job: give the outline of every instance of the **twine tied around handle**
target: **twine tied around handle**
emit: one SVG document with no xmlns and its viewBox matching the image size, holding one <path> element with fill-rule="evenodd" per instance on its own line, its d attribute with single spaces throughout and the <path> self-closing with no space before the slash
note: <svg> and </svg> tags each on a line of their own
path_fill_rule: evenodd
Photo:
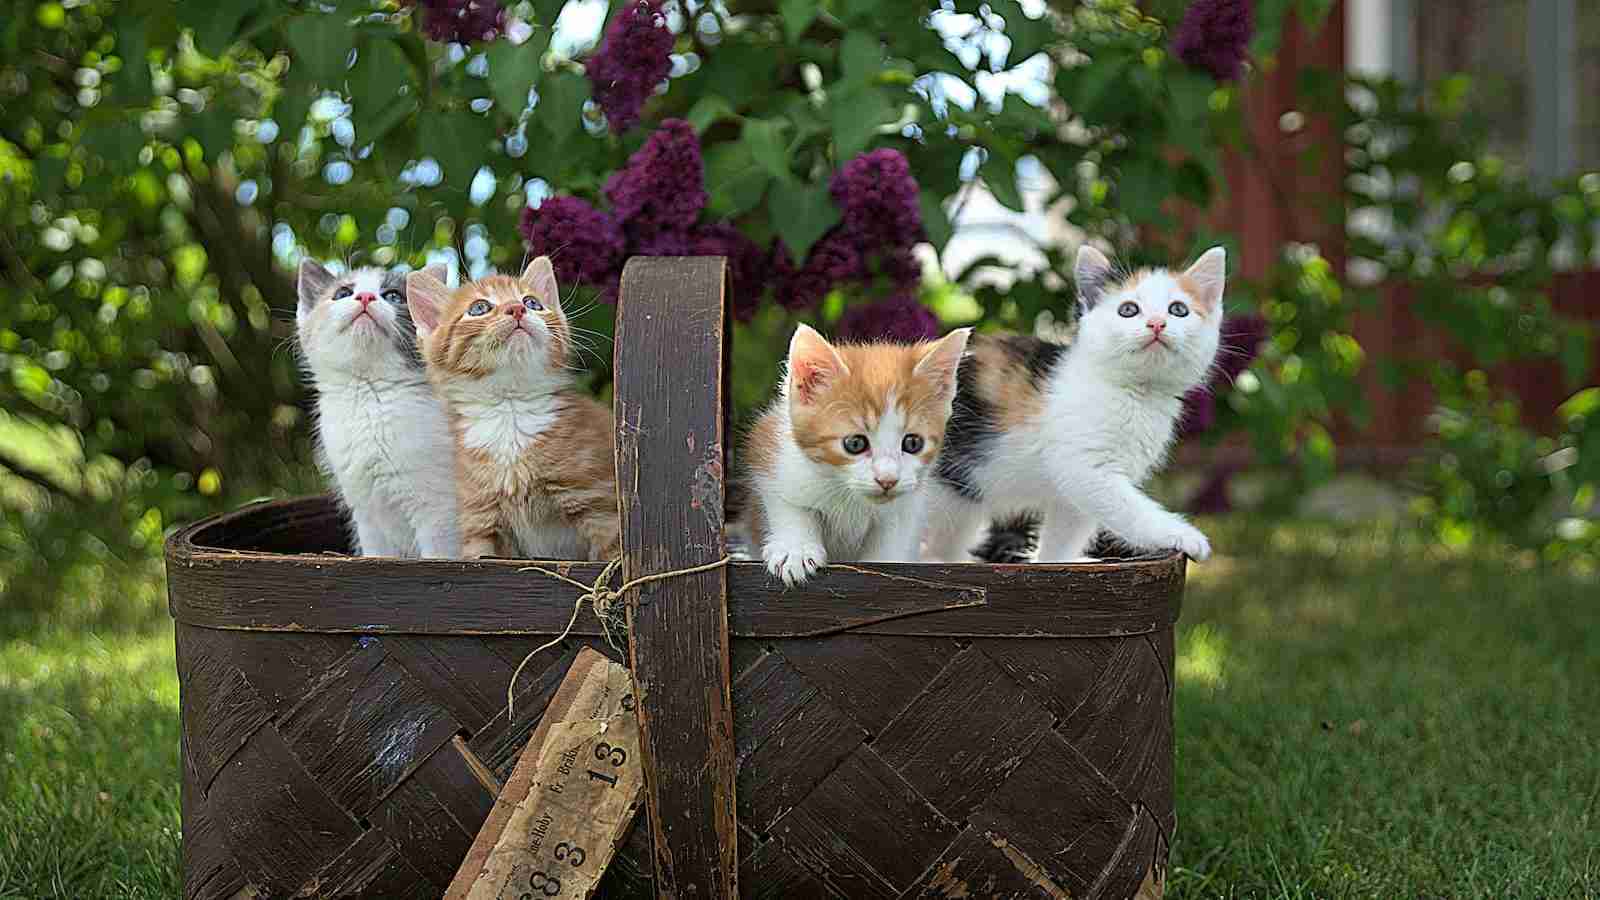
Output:
<svg viewBox="0 0 1600 900">
<path fill-rule="evenodd" d="M 575 601 L 572 615 L 564 629 L 558 636 L 529 652 L 516 667 L 507 688 L 508 720 L 514 717 L 514 698 L 515 686 L 522 671 L 536 655 L 558 644 L 569 636 L 585 602 L 589 601 L 596 616 L 604 627 L 616 613 L 612 606 L 630 590 L 644 584 L 684 575 L 697 574 L 721 568 L 733 561 L 731 555 L 724 555 L 721 559 L 701 565 L 635 577 L 613 590 L 609 585 L 612 575 L 622 564 L 621 556 L 610 559 L 593 584 L 587 584 L 550 569 L 536 565 L 519 568 L 518 572 L 537 572 L 564 582 L 581 590 Z M 606 634 L 609 643 L 610 637 L 608 628 Z"/>
</svg>

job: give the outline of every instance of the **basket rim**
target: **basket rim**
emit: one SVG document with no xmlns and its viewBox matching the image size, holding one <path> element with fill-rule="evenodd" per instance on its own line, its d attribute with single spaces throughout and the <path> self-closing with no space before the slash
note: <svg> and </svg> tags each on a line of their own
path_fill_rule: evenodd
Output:
<svg viewBox="0 0 1600 900">
<path fill-rule="evenodd" d="M 572 616 L 579 589 L 529 569 L 536 566 L 587 584 L 599 577 L 603 563 L 504 559 L 450 560 L 359 557 L 327 552 L 281 553 L 225 547 L 217 536 L 229 528 L 245 532 L 261 526 L 342 515 L 331 495 L 257 501 L 186 525 L 167 537 L 164 554 L 169 583 L 169 612 L 181 623 L 220 629 L 378 634 L 560 634 Z M 874 563 L 834 565 L 802 587 L 786 589 L 757 562 L 735 561 L 726 567 L 730 635 L 763 638 L 818 637 L 845 632 L 938 637 L 1101 637 L 1149 634 L 1171 627 L 1180 611 L 1186 571 L 1186 557 L 1176 553 L 1101 562 L 996 564 Z M 587 607 L 579 611 L 572 635 L 605 635 L 602 624 Z M 391 595 L 407 589 L 428 591 L 426 602 Z M 712 571 L 691 578 L 719 577 Z"/>
</svg>

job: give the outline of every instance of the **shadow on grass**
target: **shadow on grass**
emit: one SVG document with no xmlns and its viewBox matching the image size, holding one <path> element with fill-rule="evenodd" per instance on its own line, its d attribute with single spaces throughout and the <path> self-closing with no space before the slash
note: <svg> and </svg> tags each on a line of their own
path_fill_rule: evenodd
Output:
<svg viewBox="0 0 1600 900">
<path fill-rule="evenodd" d="M 1600 588 L 1592 578 L 1519 564 L 1510 553 L 1446 554 L 1401 532 L 1297 525 L 1223 528 L 1218 544 L 1236 552 L 1193 568 L 1179 631 L 1177 722 L 1179 828 L 1171 896 L 1593 896 L 1600 891 L 1600 854 L 1593 839 L 1600 787 L 1600 708 L 1592 701 L 1600 659 L 1600 630 L 1594 627 Z"/>
</svg>

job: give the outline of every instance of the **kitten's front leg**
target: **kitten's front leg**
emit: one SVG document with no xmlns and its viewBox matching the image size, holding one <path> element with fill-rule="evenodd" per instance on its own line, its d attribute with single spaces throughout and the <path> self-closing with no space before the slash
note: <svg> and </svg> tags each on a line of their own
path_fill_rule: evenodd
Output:
<svg viewBox="0 0 1600 900">
<path fill-rule="evenodd" d="M 941 484 L 936 483 L 927 489 L 934 495 L 929 501 L 925 529 L 926 551 L 918 556 L 924 561 L 946 563 L 964 563 L 973 561 L 972 551 L 981 541 L 983 528 L 987 526 L 986 507 L 982 504 L 967 500 Z"/>
<path fill-rule="evenodd" d="M 1073 490 L 1063 492 L 1073 503 L 1123 541 L 1142 549 L 1179 549 L 1198 562 L 1210 557 L 1211 547 L 1205 535 L 1177 514 L 1167 510 L 1140 490 L 1130 479 L 1120 474 L 1101 472 L 1087 479 L 1080 476 L 1073 484 Z"/>
<path fill-rule="evenodd" d="M 1066 562 L 1083 561 L 1085 552 L 1098 530 L 1096 522 L 1077 509 L 1067 504 L 1058 504 L 1045 515 L 1039 531 L 1039 544 L 1036 562 Z"/>
<path fill-rule="evenodd" d="M 441 515 L 431 515 L 419 521 L 416 529 L 418 549 L 420 557 L 446 559 L 462 555 L 462 542 L 455 510 L 451 507 Z"/>
<path fill-rule="evenodd" d="M 404 557 L 415 553 L 406 528 L 378 504 L 371 503 L 352 507 L 352 516 L 355 526 L 358 544 L 357 553 L 362 556 Z"/>
<path fill-rule="evenodd" d="M 793 505 L 773 497 L 764 497 L 763 502 L 768 531 L 763 547 L 763 559 L 770 574 L 782 578 L 786 585 L 793 586 L 802 582 L 827 565 L 827 554 L 822 540 L 818 518 L 813 511 Z"/>
</svg>

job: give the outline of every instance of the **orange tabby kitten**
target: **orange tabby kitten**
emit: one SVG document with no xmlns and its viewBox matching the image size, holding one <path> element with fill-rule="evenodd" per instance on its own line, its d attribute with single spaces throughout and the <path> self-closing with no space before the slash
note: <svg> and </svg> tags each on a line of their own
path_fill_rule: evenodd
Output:
<svg viewBox="0 0 1600 900">
<path fill-rule="evenodd" d="M 530 262 L 520 277 L 490 275 L 452 291 L 425 270 L 407 275 L 408 300 L 430 379 L 447 405 L 456 446 L 463 554 L 468 558 L 492 555 L 547 559 L 610 559 L 620 552 L 613 446 L 614 434 L 612 412 L 575 387 L 572 370 L 575 357 L 572 330 L 562 310 L 553 269 L 547 257 Z"/>
<path fill-rule="evenodd" d="M 956 375 L 971 329 L 960 329 L 938 341 L 908 345 L 884 343 L 835 346 L 803 324 L 791 339 L 787 372 L 776 403 L 757 421 L 744 446 L 753 494 L 750 527 L 770 573 L 793 585 L 816 573 L 828 560 L 917 561 L 924 524 L 925 484 L 933 479 L 956 389 Z"/>
</svg>

